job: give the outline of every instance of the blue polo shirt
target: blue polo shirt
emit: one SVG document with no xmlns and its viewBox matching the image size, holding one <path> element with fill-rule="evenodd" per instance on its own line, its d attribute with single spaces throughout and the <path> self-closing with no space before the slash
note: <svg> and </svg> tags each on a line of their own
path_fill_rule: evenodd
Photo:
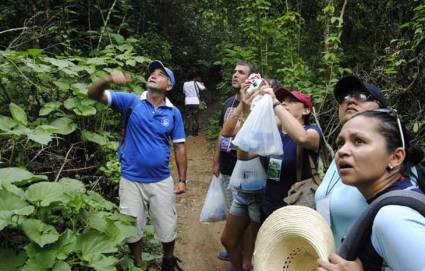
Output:
<svg viewBox="0 0 425 271">
<path fill-rule="evenodd" d="M 170 176 L 169 164 L 170 150 L 170 140 L 174 143 L 180 143 L 185 142 L 185 137 L 183 121 L 180 111 L 166 98 L 164 104 L 156 108 L 147 100 L 147 92 L 142 93 L 140 97 L 134 94 L 130 93 L 111 91 L 104 92 L 108 98 L 108 103 L 114 110 L 124 114 L 132 107 L 133 110 L 128 121 L 125 137 L 124 144 L 120 145 L 118 153 L 121 164 L 121 175 L 128 180 L 132 181 L 148 183 L 157 182 L 165 179 Z"/>
</svg>

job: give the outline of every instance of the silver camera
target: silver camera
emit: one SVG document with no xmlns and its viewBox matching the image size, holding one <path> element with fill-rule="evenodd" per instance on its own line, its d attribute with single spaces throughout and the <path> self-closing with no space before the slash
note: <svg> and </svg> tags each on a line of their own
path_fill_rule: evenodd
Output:
<svg viewBox="0 0 425 271">
<path fill-rule="evenodd" d="M 259 89 L 262 83 L 262 79 L 254 79 L 251 84 L 249 88 L 247 89 L 247 93 L 250 94 Z"/>
</svg>

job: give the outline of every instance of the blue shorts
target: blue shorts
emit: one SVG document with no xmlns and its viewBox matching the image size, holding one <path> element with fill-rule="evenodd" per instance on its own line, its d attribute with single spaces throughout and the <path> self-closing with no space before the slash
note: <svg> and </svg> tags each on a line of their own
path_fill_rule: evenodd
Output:
<svg viewBox="0 0 425 271">
<path fill-rule="evenodd" d="M 230 210 L 230 214 L 236 216 L 240 216 L 249 217 L 251 221 L 256 223 L 260 223 L 260 205 L 262 200 L 263 194 L 262 190 L 256 193 L 248 193 L 241 191 L 237 191 L 234 197 Z"/>
</svg>

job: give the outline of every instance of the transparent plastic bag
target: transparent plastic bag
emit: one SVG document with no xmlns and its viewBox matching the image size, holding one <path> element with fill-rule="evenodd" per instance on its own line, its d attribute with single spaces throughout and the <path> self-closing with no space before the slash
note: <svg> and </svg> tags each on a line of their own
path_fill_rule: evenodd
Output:
<svg viewBox="0 0 425 271">
<path fill-rule="evenodd" d="M 203 207 L 200 216 L 200 222 L 205 223 L 216 222 L 226 220 L 227 216 L 226 214 L 225 199 L 221 186 L 219 177 L 213 176 L 209 187 Z"/>
<path fill-rule="evenodd" d="M 264 189 L 266 182 L 267 176 L 264 168 L 261 162 L 259 157 L 248 160 L 237 160 L 235 167 L 230 178 L 229 187 L 244 191 L 256 191 Z"/>
<path fill-rule="evenodd" d="M 275 116 L 273 109 L 273 103 L 270 95 L 265 95 L 255 99 L 255 106 L 252 106 L 252 110 L 241 129 L 240 129 L 232 143 L 244 151 L 254 153 L 262 156 L 281 155 L 283 154 L 283 150 L 281 137 L 279 133 Z"/>
</svg>

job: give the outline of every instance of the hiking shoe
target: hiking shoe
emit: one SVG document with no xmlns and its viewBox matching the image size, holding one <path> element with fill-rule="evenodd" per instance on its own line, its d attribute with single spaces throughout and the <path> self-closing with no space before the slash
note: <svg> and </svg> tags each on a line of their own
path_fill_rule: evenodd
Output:
<svg viewBox="0 0 425 271">
<path fill-rule="evenodd" d="M 221 252 L 220 250 L 217 256 L 217 258 L 223 261 L 230 261 L 229 255 L 227 251 L 226 250 L 222 250 Z"/>
<path fill-rule="evenodd" d="M 167 258 L 163 258 L 162 266 L 161 271 L 183 271 L 183 270 L 178 264 L 179 261 L 181 264 L 181 260 L 180 259 L 176 257 L 173 257 L 168 259 Z"/>
</svg>

